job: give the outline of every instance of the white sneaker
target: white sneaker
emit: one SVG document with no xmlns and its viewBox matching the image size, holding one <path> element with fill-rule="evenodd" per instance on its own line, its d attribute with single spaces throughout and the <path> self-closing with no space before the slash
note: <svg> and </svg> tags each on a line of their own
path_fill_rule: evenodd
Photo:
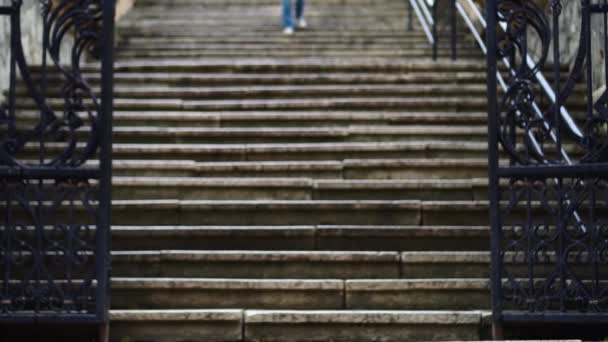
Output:
<svg viewBox="0 0 608 342">
<path fill-rule="evenodd" d="M 294 29 L 291 27 L 286 27 L 285 29 L 284 27 L 283 34 L 289 35 L 292 35 L 294 33 Z"/>
<path fill-rule="evenodd" d="M 306 28 L 308 26 L 306 20 L 303 18 L 297 20 L 297 27 L 300 28 Z"/>
</svg>

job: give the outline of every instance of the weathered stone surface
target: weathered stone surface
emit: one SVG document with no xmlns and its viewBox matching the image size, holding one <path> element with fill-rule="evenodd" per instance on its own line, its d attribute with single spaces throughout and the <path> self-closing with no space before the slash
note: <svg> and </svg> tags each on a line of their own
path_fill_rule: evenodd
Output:
<svg viewBox="0 0 608 342">
<path fill-rule="evenodd" d="M 114 275 L 123 277 L 127 276 L 134 277 L 148 276 L 157 277 L 196 277 L 219 278 L 294 278 L 319 279 L 334 278 L 338 279 L 351 278 L 372 278 L 399 277 L 399 254 L 395 252 L 348 252 L 316 251 L 167 251 L 152 251 L 114 252 L 112 255 Z"/>
<path fill-rule="evenodd" d="M 243 310 L 112 310 L 110 314 L 111 322 L 111 340 L 119 342 L 125 339 L 139 341 L 168 342 L 191 341 L 237 341 L 241 339 L 242 333 L 242 324 Z"/>
<path fill-rule="evenodd" d="M 346 280 L 346 308 L 357 310 L 365 309 L 394 310 L 400 309 L 415 310 L 465 310 L 488 309 L 490 304 L 489 281 L 484 279 L 430 279 L 426 280 L 416 279 L 405 279 L 393 280 L 384 279 L 380 280 Z"/>
<path fill-rule="evenodd" d="M 287 311 L 246 311 L 245 316 L 245 341 L 336 341 L 373 340 L 381 337 L 383 341 L 457 340 L 476 340 L 478 335 L 477 331 L 481 317 L 480 313 L 472 312 L 447 312 L 385 311 L 351 311 L 347 312 L 325 311 L 309 312 Z"/>
<path fill-rule="evenodd" d="M 119 309 L 185 309 L 208 308 L 237 308 L 241 307 L 263 309 L 340 309 L 344 307 L 344 283 L 339 280 L 318 280 L 302 279 L 298 280 L 250 279 L 156 278 L 113 278 L 112 283 L 113 307 Z"/>
</svg>

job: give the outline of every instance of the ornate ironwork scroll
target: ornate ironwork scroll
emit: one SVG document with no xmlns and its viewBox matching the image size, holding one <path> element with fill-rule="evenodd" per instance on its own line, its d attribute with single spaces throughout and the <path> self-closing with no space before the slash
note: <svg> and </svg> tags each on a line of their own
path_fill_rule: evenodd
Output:
<svg viewBox="0 0 608 342">
<path fill-rule="evenodd" d="M 545 8 L 530 0 L 495 0 L 487 2 L 488 83 L 489 117 L 490 214 L 492 229 L 492 281 L 495 336 L 500 337 L 502 322 L 564 321 L 569 322 L 608 322 L 608 92 L 594 100 L 594 69 L 601 64 L 592 60 L 592 49 L 608 49 L 608 40 L 592 41 L 591 21 L 594 16 L 603 21 L 603 35 L 608 37 L 608 6 L 605 0 L 595 3 L 588 0 L 579 0 L 581 17 L 567 19 L 580 22 L 579 48 L 569 72 L 565 76 L 560 45 L 560 25 L 564 9 L 561 0 L 551 0 Z M 553 97 L 542 99 L 537 73 L 544 73 L 551 77 Z M 497 71 L 502 69 L 507 84 L 506 91 L 499 93 Z M 603 81 L 608 81 L 608 67 Z"/>
<path fill-rule="evenodd" d="M 21 0 L 12 0 L 10 6 L 0 7 L 0 20 L 10 20 L 11 25 L 9 90 L 5 99 L 0 98 L 0 290 L 0 323 L 29 323 L 66 321 L 104 324 L 107 320 L 109 296 L 109 235 L 111 208 L 110 196 L 111 176 L 111 137 L 113 58 L 114 0 L 43 0 L 39 2 L 42 23 L 41 61 L 27 61 L 21 41 Z M 84 70 L 101 73 L 101 92 L 95 92 L 84 77 Z"/>
</svg>

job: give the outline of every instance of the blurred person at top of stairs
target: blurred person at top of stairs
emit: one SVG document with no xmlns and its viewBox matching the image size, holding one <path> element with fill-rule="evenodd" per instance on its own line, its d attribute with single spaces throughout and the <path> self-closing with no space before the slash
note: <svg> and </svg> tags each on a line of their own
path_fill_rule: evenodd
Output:
<svg viewBox="0 0 608 342">
<path fill-rule="evenodd" d="M 292 0 L 283 0 L 283 33 L 288 34 L 294 34 L 294 24 L 292 6 Z M 295 9 L 296 26 L 299 28 L 307 28 L 307 23 L 304 18 L 304 14 L 305 0 L 296 0 L 296 11 Z"/>
</svg>

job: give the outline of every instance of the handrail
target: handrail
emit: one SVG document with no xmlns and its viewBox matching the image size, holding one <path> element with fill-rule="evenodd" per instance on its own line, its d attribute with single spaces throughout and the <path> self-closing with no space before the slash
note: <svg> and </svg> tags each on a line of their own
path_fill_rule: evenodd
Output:
<svg viewBox="0 0 608 342">
<path fill-rule="evenodd" d="M 431 18 L 426 18 L 421 9 L 419 5 L 419 1 L 425 1 L 423 0 L 409 0 L 411 7 L 416 14 L 425 34 L 431 45 L 434 45 L 435 38 L 431 32 L 430 25 L 432 25 L 431 21 L 426 20 Z M 426 8 L 428 12 L 428 8 L 426 6 L 422 6 L 422 8 Z"/>
<path fill-rule="evenodd" d="M 437 0 L 409 0 L 410 7 L 408 28 L 412 26 L 412 10 L 415 12 L 417 17 L 428 40 L 432 47 L 433 56 L 433 60 L 437 59 L 438 44 L 437 29 Z M 449 0 L 451 13 L 450 22 L 452 34 L 451 41 L 451 56 L 452 60 L 456 60 L 456 13 L 456 0 Z"/>
</svg>

